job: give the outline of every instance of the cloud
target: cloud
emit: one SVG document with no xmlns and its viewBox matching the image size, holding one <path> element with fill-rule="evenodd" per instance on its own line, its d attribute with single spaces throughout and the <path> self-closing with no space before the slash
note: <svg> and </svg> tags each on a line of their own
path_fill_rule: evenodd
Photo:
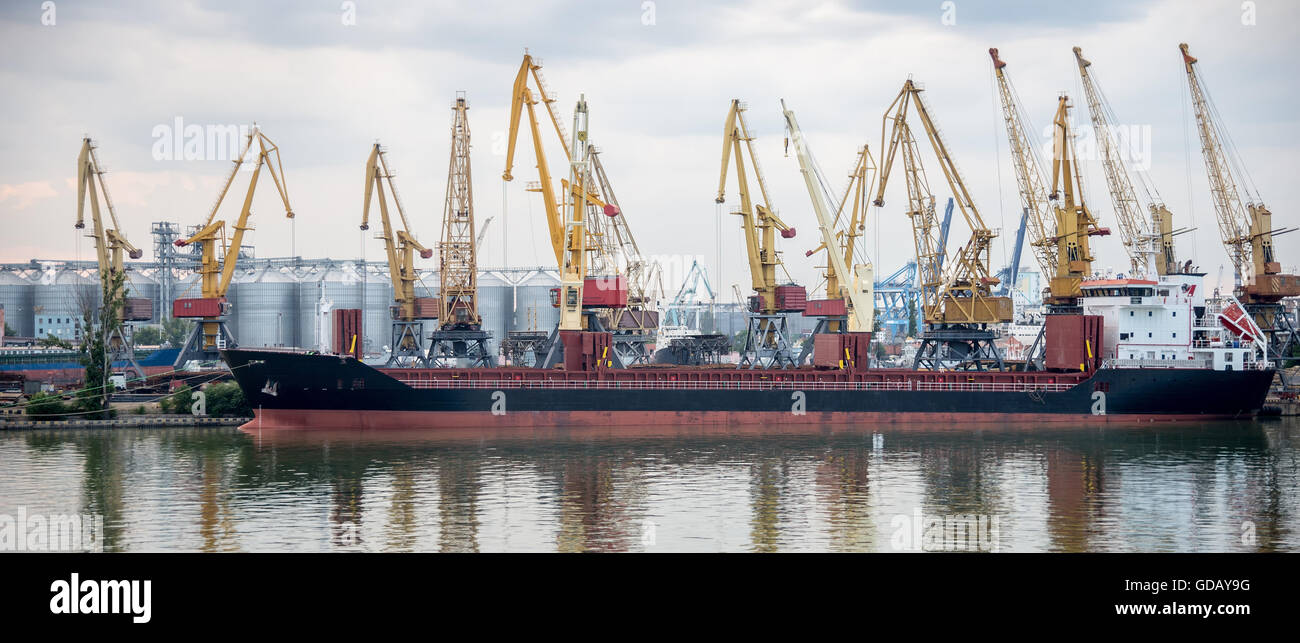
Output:
<svg viewBox="0 0 1300 643">
<path fill-rule="evenodd" d="M 49 181 L 33 181 L 16 184 L 0 184 L 0 203 L 14 211 L 22 211 L 38 201 L 55 197 L 57 193 Z"/>
<path fill-rule="evenodd" d="M 1231 136 L 1262 192 L 1281 197 L 1298 169 L 1292 150 L 1300 137 L 1290 65 L 1291 29 L 1300 16 L 1295 3 L 1258 1 L 1258 25 L 1242 26 L 1237 2 L 1167 0 L 1072 3 L 956 1 L 956 24 L 943 25 L 941 3 L 748 1 L 730 3 L 657 0 L 649 25 L 641 2 L 438 3 L 356 0 L 356 25 L 342 25 L 339 2 L 162 2 L 90 3 L 59 1 L 58 25 L 44 28 L 26 4 L 0 5 L 0 81 L 12 99 L 0 106 L 0 176 L 18 187 L 69 175 L 82 135 L 94 135 L 126 236 L 146 249 L 152 220 L 191 226 L 204 220 L 230 165 L 224 160 L 156 161 L 151 152 L 154 128 L 175 120 L 207 127 L 259 123 L 280 148 L 295 220 L 288 221 L 265 172 L 253 207 L 257 256 L 380 257 L 379 243 L 358 231 L 364 159 L 376 138 L 387 145 L 413 231 L 428 244 L 441 229 L 452 98 L 462 89 L 470 96 L 476 216 L 494 218 L 479 264 L 512 265 L 545 263 L 550 253 L 540 199 L 523 188 L 537 176 L 529 135 L 523 131 L 512 184 L 500 181 L 504 158 L 492 148 L 504 136 L 512 80 L 525 47 L 541 58 L 565 126 L 579 92 L 591 105 L 591 130 L 643 254 L 704 256 L 712 283 L 728 300 L 731 283 L 748 284 L 738 220 L 714 204 L 723 118 L 730 98 L 742 98 L 774 203 L 801 234 L 781 244 L 789 270 L 810 288 L 819 281 L 815 261 L 804 257 L 816 229 L 795 160 L 784 155 L 780 97 L 796 111 L 832 188 L 839 189 L 861 143 L 879 156 L 881 116 L 907 76 L 919 80 L 986 223 L 1003 231 L 994 246 L 994 270 L 1008 259 L 1020 208 L 986 51 L 999 46 L 1035 125 L 1046 125 L 1062 89 L 1079 98 L 1071 45 L 1082 46 L 1122 123 L 1150 127 L 1153 179 L 1183 227 L 1199 228 L 1179 238 L 1180 249 L 1212 273 L 1224 262 L 1175 46 L 1189 41 Z M 883 276 L 912 257 L 911 234 L 901 209 L 903 182 L 895 175 L 883 210 L 872 210 L 863 244 Z M 25 212 L 59 224 L 32 231 L 12 217 L 0 218 L 0 239 L 21 236 L 45 258 L 70 254 L 75 191 L 27 202 Z M 1100 166 L 1085 166 L 1088 202 L 1107 227 L 1116 228 Z M 1114 236 L 1095 244 L 1101 266 L 1127 263 Z M 241 172 L 221 208 L 222 217 L 236 214 L 250 175 Z M 1286 266 L 1300 261 L 1300 234 L 1276 240 Z M 927 149 L 931 186 L 941 204 L 951 192 Z M 564 167 L 553 132 L 544 132 L 551 172 Z M 950 245 L 965 241 L 964 226 L 955 223 Z M 1086 123 L 1086 107 L 1077 101 L 1075 121 Z"/>
</svg>

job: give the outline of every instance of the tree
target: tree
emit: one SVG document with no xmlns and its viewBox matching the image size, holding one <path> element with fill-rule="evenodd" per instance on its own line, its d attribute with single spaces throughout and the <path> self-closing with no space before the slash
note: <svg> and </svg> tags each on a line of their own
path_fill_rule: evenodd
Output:
<svg viewBox="0 0 1300 643">
<path fill-rule="evenodd" d="M 191 332 L 192 322 L 182 319 L 172 318 L 164 321 L 162 327 L 162 334 L 164 339 L 173 347 L 179 347 L 183 345 Z"/>
<path fill-rule="evenodd" d="M 136 345 L 149 346 L 156 346 L 161 344 L 163 340 L 163 328 L 151 325 L 141 327 L 135 330 L 134 338 Z"/>
<path fill-rule="evenodd" d="M 17 336 L 17 331 L 6 322 L 4 325 L 4 336 L 9 337 Z"/>
<path fill-rule="evenodd" d="M 69 342 L 58 337 L 51 333 L 46 337 L 39 340 L 39 346 L 46 348 L 59 348 L 69 350 L 73 349 L 73 345 Z"/>
<path fill-rule="evenodd" d="M 81 361 L 84 370 L 83 387 L 76 395 L 75 405 L 79 410 L 90 412 L 84 416 L 89 419 L 107 419 L 113 415 L 109 412 L 110 387 L 109 378 L 111 368 L 108 345 L 121 323 L 125 273 L 116 273 L 103 283 L 103 295 L 96 310 L 94 298 L 90 294 L 79 297 L 82 310 L 84 337 L 80 347 Z"/>
<path fill-rule="evenodd" d="M 219 417 L 252 417 L 252 410 L 248 405 L 242 391 L 236 383 L 231 382 L 227 383 L 209 385 L 204 391 L 206 397 L 207 411 L 210 416 Z"/>
</svg>

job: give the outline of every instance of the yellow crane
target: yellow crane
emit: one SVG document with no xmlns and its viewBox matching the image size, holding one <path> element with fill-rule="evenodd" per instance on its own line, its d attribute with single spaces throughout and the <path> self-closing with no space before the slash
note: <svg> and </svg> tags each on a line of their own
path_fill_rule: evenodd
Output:
<svg viewBox="0 0 1300 643">
<path fill-rule="evenodd" d="M 76 229 L 85 229 L 85 205 L 89 195 L 92 229 L 89 235 L 95 242 L 98 270 L 104 307 L 116 309 L 119 322 L 114 328 L 104 328 L 106 351 L 110 364 L 120 361 L 126 362 L 128 370 L 133 371 L 139 379 L 146 375 L 135 359 L 131 325 L 125 322 L 151 320 L 153 303 L 146 299 L 127 298 L 123 289 L 114 289 L 114 283 L 120 275 L 124 275 L 124 254 L 133 259 L 140 259 L 142 251 L 133 246 L 123 235 L 103 176 L 105 172 L 99 164 L 92 139 L 85 137 L 78 158 L 78 192 Z M 101 214 L 100 202 L 101 193 L 112 226 L 106 226 Z"/>
<path fill-rule="evenodd" d="M 261 172 L 265 168 L 272 178 L 285 209 L 287 219 L 294 217 L 284 182 L 279 148 L 254 124 L 202 226 L 190 238 L 175 241 L 175 245 L 182 247 L 196 243 L 201 244 L 200 269 L 201 297 L 177 299 L 173 304 L 173 317 L 197 319 L 198 323 L 178 355 L 176 363 L 177 368 L 192 360 L 213 361 L 220 359 L 218 351 L 222 348 L 234 345 L 234 339 L 227 328 L 223 317 L 230 312 L 226 297 L 233 276 L 244 234 L 250 228 L 249 221 L 253 199 Z M 225 236 L 225 221 L 215 217 L 245 159 L 252 151 L 255 142 L 257 146 L 256 159 L 240 213 L 228 241 Z M 218 258 L 218 241 L 225 246 L 223 259 Z"/>
<path fill-rule="evenodd" d="M 470 153 L 471 137 L 468 116 L 469 105 L 464 92 L 459 92 L 452 104 L 453 115 L 448 175 L 443 218 L 442 239 L 438 244 L 440 285 L 440 320 L 438 329 L 430 336 L 429 359 L 437 365 L 451 365 L 450 360 L 469 360 L 473 366 L 492 366 L 496 363 L 489 344 L 490 333 L 482 329 L 482 320 L 478 309 L 477 268 L 477 249 L 481 239 L 476 239 Z"/>
<path fill-rule="evenodd" d="M 882 122 L 882 147 L 885 151 L 874 205 L 882 207 L 890 173 L 896 158 L 901 158 L 908 195 L 907 215 L 911 219 L 918 266 L 923 318 L 925 326 L 914 367 L 933 369 L 952 368 L 984 370 L 987 366 L 1003 369 L 1001 356 L 993 342 L 997 334 L 987 326 L 1011 321 L 1013 308 L 1010 297 L 993 296 L 991 288 L 1000 282 L 989 271 L 991 242 L 998 235 L 986 226 L 962 179 L 918 86 L 909 78 L 887 110 Z M 919 146 L 906 118 L 914 107 L 957 204 L 971 232 L 970 238 L 949 262 L 945 260 L 946 252 L 938 243 L 935 203 L 919 154 Z"/>
<path fill-rule="evenodd" d="M 717 204 L 725 202 L 725 191 L 730 164 L 734 161 L 739 207 L 731 213 L 740 216 L 755 301 L 750 307 L 751 314 L 741 364 L 753 367 L 785 367 L 794 365 L 785 317 L 780 313 L 803 310 L 806 294 L 800 286 L 778 284 L 776 270 L 783 266 L 776 247 L 776 235 L 778 230 L 783 238 L 793 238 L 797 231 L 782 221 L 772 207 L 766 184 L 753 149 L 753 140 L 744 118 L 747 106 L 738 99 L 732 99 L 725 119 L 721 155 L 721 168 L 716 199 Z M 747 154 L 758 186 L 760 201 L 755 204 L 745 161 Z"/>
<path fill-rule="evenodd" d="M 1133 168 L 1144 191 L 1149 214 L 1145 217 L 1141 214 L 1137 195 L 1128 168 L 1120 153 L 1115 125 L 1117 121 L 1107 99 L 1095 81 L 1091 62 L 1083 57 L 1081 48 L 1073 47 L 1074 52 L 1097 143 L 1124 245 L 1129 255 L 1133 274 L 1148 274 L 1152 273 L 1151 256 L 1158 255 L 1154 263 L 1154 272 L 1159 275 L 1177 274 L 1184 271 L 1178 261 L 1173 237 L 1187 230 L 1174 230 L 1172 214 L 1151 181 L 1137 167 Z"/>
<path fill-rule="evenodd" d="M 395 305 L 391 308 L 392 326 L 389 360 L 386 365 L 414 365 L 427 366 L 427 351 L 424 344 L 423 320 L 437 318 L 437 303 L 430 298 L 416 297 L 415 285 L 419 278 L 414 265 L 415 253 L 426 259 L 432 257 L 433 251 L 419 243 L 409 231 L 410 227 L 393 181 L 394 174 L 390 171 L 385 151 L 379 143 L 374 143 L 366 165 L 366 178 L 364 191 L 361 230 L 368 230 L 370 209 L 372 198 L 378 201 L 381 224 L 381 230 L 378 236 L 384 243 Z M 403 226 L 395 231 L 390 218 L 386 192 L 390 194 Z"/>
<path fill-rule="evenodd" d="M 989 52 L 993 62 L 994 71 L 1002 107 L 1002 115 L 1017 179 L 1022 206 L 1028 210 L 1027 228 L 1034 256 L 1044 277 L 1049 280 L 1057 273 L 1055 228 L 1054 224 L 1055 214 L 1049 200 L 1041 161 L 1038 157 L 1034 143 L 1035 139 L 1028 124 L 1028 119 L 1020 107 L 1018 95 L 1005 71 L 1007 63 L 999 57 L 998 49 L 990 47 Z"/>
<path fill-rule="evenodd" d="M 1053 122 L 1052 190 L 1048 197 L 1053 201 L 1056 215 L 1056 239 L 1057 269 L 1051 281 L 1049 303 L 1058 306 L 1078 307 L 1082 281 L 1092 274 L 1093 257 L 1089 242 L 1090 236 L 1109 235 L 1109 229 L 1099 227 L 1083 198 L 1082 177 L 1076 157 L 1074 141 L 1069 119 L 1070 102 L 1067 96 L 1063 95 L 1058 98 L 1058 107 Z"/>
<path fill-rule="evenodd" d="M 818 249 L 828 249 L 827 298 L 846 301 L 847 331 L 853 333 L 868 333 L 872 331 L 874 318 L 873 269 L 871 263 L 857 263 L 854 256 L 855 238 L 861 234 L 862 222 L 859 217 L 861 198 L 865 196 L 866 187 L 854 192 L 855 200 L 852 219 L 846 228 L 839 228 L 839 216 L 843 210 L 843 201 L 833 215 L 827 192 L 824 187 L 808 142 L 801 131 L 794 113 L 782 102 L 783 112 L 791 137 L 795 142 L 796 154 L 819 226 L 822 242 Z M 865 181 L 865 169 L 870 157 L 868 147 L 864 146 L 859 153 L 852 184 L 862 185 Z"/>
<path fill-rule="evenodd" d="M 1293 231 L 1298 228 L 1273 228 L 1271 212 L 1256 189 L 1251 193 L 1252 183 L 1245 183 L 1245 200 L 1238 188 L 1238 178 L 1250 179 L 1226 132 L 1217 120 L 1218 114 L 1199 77 L 1196 57 L 1190 56 L 1188 44 L 1179 44 L 1194 109 L 1204 161 L 1221 237 L 1240 283 L 1236 294 L 1269 339 L 1271 358 L 1287 355 L 1295 334 L 1281 303 L 1282 298 L 1300 296 L 1300 277 L 1282 272 L 1282 265 L 1274 252 L 1273 236 Z"/>
<path fill-rule="evenodd" d="M 663 290 L 658 266 L 646 258 L 641 252 L 600 158 L 600 151 L 590 140 L 584 143 L 590 154 L 586 195 L 587 202 L 584 223 L 587 256 L 586 267 L 592 281 L 599 278 L 603 285 L 615 284 L 619 275 L 627 292 L 625 304 L 608 307 L 597 306 L 600 296 L 583 304 L 594 312 L 601 326 L 613 332 L 615 349 L 624 364 L 644 363 L 650 359 L 645 344 L 653 342 L 659 319 L 656 303 Z M 506 180 L 510 180 L 516 141 L 525 102 L 522 98 L 526 90 L 529 97 L 528 111 L 535 150 L 540 143 L 540 130 L 533 104 L 543 105 L 568 163 L 575 162 L 575 146 L 555 107 L 556 101 L 541 72 L 541 61 L 525 53 L 515 80 L 507 154 Z M 558 264 L 563 253 L 562 222 L 548 215 L 548 224 Z M 567 195 L 575 189 L 569 180 L 561 179 L 562 194 Z M 542 192 L 545 199 L 552 199 L 539 182 L 529 190 Z M 596 291 L 589 283 L 588 296 L 590 300 Z M 556 214 L 564 208 L 557 205 Z"/>
</svg>

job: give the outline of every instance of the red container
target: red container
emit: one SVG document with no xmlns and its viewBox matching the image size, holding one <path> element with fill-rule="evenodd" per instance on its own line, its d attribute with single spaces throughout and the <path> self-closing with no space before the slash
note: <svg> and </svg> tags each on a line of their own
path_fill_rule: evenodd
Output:
<svg viewBox="0 0 1300 643">
<path fill-rule="evenodd" d="M 150 321 L 153 317 L 153 306 L 151 300 L 144 298 L 128 298 L 124 300 L 123 313 L 122 317 L 124 321 Z"/>
<path fill-rule="evenodd" d="M 440 298 L 430 297 L 424 297 L 415 299 L 415 319 L 435 319 L 439 318 L 441 310 L 441 303 Z"/>
<path fill-rule="evenodd" d="M 1091 315 L 1047 315 L 1045 325 L 1045 367 L 1050 370 L 1079 371 L 1091 371 L 1100 365 L 1102 349 L 1101 341 L 1103 322 L 1101 316 Z"/>
<path fill-rule="evenodd" d="M 802 286 L 794 285 L 782 285 L 775 288 L 776 307 L 778 312 L 804 312 L 807 301 L 806 289 Z"/>
<path fill-rule="evenodd" d="M 836 368 L 847 370 L 859 370 L 868 369 L 870 362 L 870 349 L 872 333 L 834 333 L 818 334 L 814 336 L 813 365 L 817 367 Z"/>
<path fill-rule="evenodd" d="M 194 298 L 178 299 L 173 302 L 173 311 L 172 316 L 176 318 L 213 318 L 223 316 L 227 311 L 227 301 L 225 297 L 219 298 Z"/>
<path fill-rule="evenodd" d="M 362 311 L 358 309 L 334 309 L 333 314 L 333 327 L 334 331 L 332 336 L 334 352 L 340 355 L 351 355 L 357 359 L 361 359 L 363 346 L 362 321 Z"/>
<path fill-rule="evenodd" d="M 839 317 L 847 315 L 847 306 L 845 300 L 841 299 L 821 299 L 817 300 L 807 300 L 802 316 L 811 317 Z"/>
<path fill-rule="evenodd" d="M 626 278 L 620 274 L 615 276 L 587 278 L 584 282 L 583 291 L 583 307 L 608 308 L 622 308 L 627 306 L 628 292 Z"/>
</svg>

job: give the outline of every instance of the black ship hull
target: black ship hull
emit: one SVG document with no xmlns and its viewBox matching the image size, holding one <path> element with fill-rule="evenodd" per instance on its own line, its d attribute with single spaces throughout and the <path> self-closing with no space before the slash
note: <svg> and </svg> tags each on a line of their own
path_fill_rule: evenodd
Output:
<svg viewBox="0 0 1300 643">
<path fill-rule="evenodd" d="M 1274 374 L 1272 370 L 1230 371 L 1154 368 L 1101 369 L 1091 373 L 934 373 L 897 369 L 846 372 L 805 369 L 782 371 L 684 368 L 611 370 L 588 373 L 529 369 L 377 369 L 346 356 L 232 349 L 223 355 L 257 417 L 246 428 L 273 429 L 380 429 L 575 426 L 642 426 L 666 424 L 828 424 L 866 422 L 944 422 L 956 425 L 1022 421 L 1080 424 L 1251 418 L 1262 408 Z"/>
</svg>

